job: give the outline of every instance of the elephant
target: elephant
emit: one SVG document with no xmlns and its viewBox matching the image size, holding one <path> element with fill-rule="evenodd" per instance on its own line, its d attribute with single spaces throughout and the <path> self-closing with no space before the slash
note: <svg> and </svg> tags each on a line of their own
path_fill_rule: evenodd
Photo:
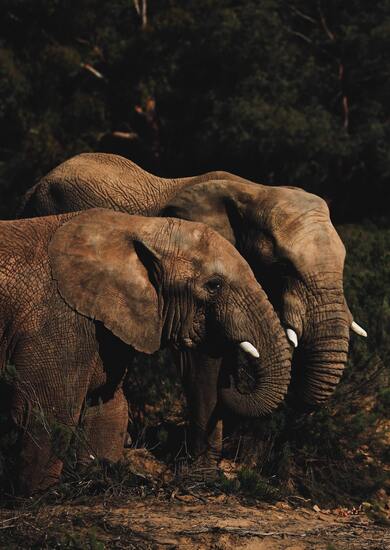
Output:
<svg viewBox="0 0 390 550">
<path fill-rule="evenodd" d="M 317 407 L 329 398 L 340 379 L 347 360 L 350 329 L 365 337 L 367 333 L 354 321 L 346 303 L 343 291 L 343 275 L 345 248 L 331 222 L 328 206 L 324 200 L 299 188 L 269 186 L 255 183 L 227 172 L 217 171 L 193 177 L 169 179 L 157 177 L 146 172 L 129 160 L 112 154 L 84 153 L 70 159 L 55 168 L 27 193 L 19 215 L 31 216 L 104 206 L 117 210 L 148 215 L 168 216 L 206 223 L 233 244 L 249 264 L 277 312 L 294 351 L 292 379 L 294 401 L 297 408 Z M 185 376 L 195 454 L 205 454 L 215 461 L 220 456 L 222 445 L 222 428 L 218 413 L 218 383 L 221 361 L 199 351 L 181 352 L 179 361 L 186 365 Z"/>
<path fill-rule="evenodd" d="M 273 410 L 284 397 L 290 380 L 291 350 L 276 314 L 248 265 L 232 245 L 206 225 L 172 218 L 133 216 L 107 209 L 92 209 L 87 211 L 39 218 L 0 222 L 0 368 L 13 364 L 17 374 L 13 386 L 10 415 L 21 436 L 18 476 L 18 489 L 28 494 L 58 481 L 63 466 L 62 457 L 52 439 L 53 435 L 76 428 L 82 422 L 84 443 L 79 458 L 81 464 L 96 456 L 117 462 L 122 455 L 127 424 L 127 402 L 122 388 L 128 365 L 136 352 L 150 354 L 166 346 L 179 350 L 200 350 L 212 356 L 239 345 L 255 364 L 256 382 L 252 392 L 240 393 L 228 376 L 220 390 L 222 402 L 238 413 L 256 416 Z"/>
</svg>

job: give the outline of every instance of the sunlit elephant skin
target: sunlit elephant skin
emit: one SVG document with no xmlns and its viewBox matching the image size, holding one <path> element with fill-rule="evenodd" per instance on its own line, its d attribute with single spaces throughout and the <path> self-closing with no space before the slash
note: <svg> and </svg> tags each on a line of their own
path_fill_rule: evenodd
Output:
<svg viewBox="0 0 390 550">
<path fill-rule="evenodd" d="M 106 209 L 92 209 L 85 212 L 0 223 L 0 369 L 4 368 L 7 361 L 15 366 L 17 375 L 13 385 L 13 396 L 10 413 L 14 423 L 21 431 L 21 453 L 19 467 L 19 490 L 30 493 L 48 486 L 58 479 L 62 466 L 58 443 L 52 440 L 59 426 L 74 431 L 82 419 L 84 444 L 80 457 L 81 463 L 98 456 L 117 461 L 122 455 L 127 424 L 127 405 L 122 386 L 127 366 L 136 352 L 151 353 L 168 345 L 179 351 L 201 349 L 203 353 L 221 355 L 223 350 L 252 345 L 259 357 L 256 363 L 256 381 L 253 392 L 243 395 L 230 382 L 221 389 L 221 400 L 236 412 L 255 416 L 272 411 L 285 396 L 290 378 L 291 350 L 276 314 L 248 265 L 233 246 L 206 225 L 176 219 L 133 216 Z"/>
<path fill-rule="evenodd" d="M 17 216 L 27 218 L 52 214 L 58 214 L 98 207 L 110 208 L 132 214 L 153 215 L 159 215 L 163 207 L 182 190 L 199 183 L 223 179 L 232 175 L 225 172 L 212 172 L 195 177 L 167 179 L 158 177 L 147 172 L 129 160 L 117 155 L 101 153 L 84 153 L 71 158 L 55 168 L 28 191 Z M 245 183 L 248 181 L 234 175 L 235 178 Z"/>
<path fill-rule="evenodd" d="M 53 170 L 32 189 L 26 198 L 22 215 L 35 215 L 66 211 L 99 205 L 131 212 L 155 213 L 204 222 L 212 227 L 233 244 L 248 262 L 277 310 L 283 325 L 288 331 L 292 346 L 298 345 L 295 355 L 296 370 L 294 378 L 295 395 L 298 406 L 321 404 L 329 397 L 340 379 L 347 357 L 349 334 L 352 318 L 344 299 L 343 286 L 344 247 L 330 221 L 328 207 L 322 199 L 297 188 L 273 187 L 253 183 L 226 172 L 213 172 L 192 178 L 162 179 L 147 173 L 130 161 L 114 155 L 84 154 L 73 158 Z M 198 367 L 185 385 L 191 390 L 189 409 L 198 433 L 203 432 L 211 447 L 216 448 L 209 427 L 211 417 L 215 418 L 216 388 L 210 388 L 210 376 L 200 380 Z M 214 372 L 213 379 L 218 380 L 218 362 L 204 356 L 203 372 Z M 182 357 L 187 366 L 186 372 L 191 373 L 194 360 Z M 195 438 L 197 448 L 203 447 L 199 437 Z M 203 395 L 208 395 L 208 406 Z"/>
</svg>

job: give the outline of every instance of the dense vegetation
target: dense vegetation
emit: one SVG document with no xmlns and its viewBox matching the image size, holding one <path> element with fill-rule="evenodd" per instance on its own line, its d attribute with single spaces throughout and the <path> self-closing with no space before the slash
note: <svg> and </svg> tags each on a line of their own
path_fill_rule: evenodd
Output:
<svg viewBox="0 0 390 550">
<path fill-rule="evenodd" d="M 146 1 L 115 0 L 106 3 L 95 0 L 2 0 L 0 10 L 0 182 L 3 216 L 8 216 L 15 197 L 56 164 L 79 151 L 99 149 L 122 152 L 159 173 L 179 176 L 212 168 L 228 169 L 262 182 L 299 185 L 328 198 L 338 219 L 357 219 L 367 215 L 385 213 L 390 161 L 388 146 L 389 130 L 390 63 L 389 0 L 380 0 L 370 7 L 363 0 L 343 1 L 274 0 L 237 2 L 229 0 L 148 1 L 144 25 L 134 6 L 146 5 Z"/>
<path fill-rule="evenodd" d="M 389 412 L 390 307 L 389 202 L 390 155 L 389 151 L 390 43 L 390 0 L 380 0 L 370 5 L 363 1 L 255 0 L 186 0 L 133 1 L 127 0 L 2 0 L 0 7 L 0 217 L 12 217 L 19 197 L 35 180 L 63 160 L 81 151 L 100 150 L 124 154 L 153 172 L 164 175 L 186 175 L 214 168 L 233 171 L 259 182 L 301 186 L 326 198 L 348 249 L 346 292 L 351 310 L 369 333 L 368 342 L 352 338 L 351 360 L 343 381 L 327 408 L 312 415 L 293 419 L 286 407 L 260 426 L 249 423 L 231 438 L 239 437 L 251 466 L 264 475 L 277 472 L 279 481 L 312 496 L 338 492 L 360 497 L 374 492 L 383 480 L 385 418 Z M 145 387 L 138 387 L 139 396 L 148 388 L 150 402 L 161 404 L 161 384 L 153 396 L 153 383 L 162 384 L 151 376 Z M 138 437 L 145 432 L 142 399 L 137 410 Z M 164 383 L 166 397 L 172 396 L 172 375 L 169 370 Z"/>
</svg>

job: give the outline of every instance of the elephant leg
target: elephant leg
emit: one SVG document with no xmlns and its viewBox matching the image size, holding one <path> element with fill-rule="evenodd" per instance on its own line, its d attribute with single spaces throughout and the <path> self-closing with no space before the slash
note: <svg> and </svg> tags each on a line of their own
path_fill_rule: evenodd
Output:
<svg viewBox="0 0 390 550">
<path fill-rule="evenodd" d="M 208 466 L 216 466 L 221 456 L 222 448 L 222 422 L 218 400 L 218 389 L 222 359 L 216 359 L 196 351 L 180 353 L 178 357 L 183 379 L 189 414 L 191 451 L 198 461 Z"/>
<path fill-rule="evenodd" d="M 63 461 L 58 456 L 56 451 L 52 445 L 52 438 L 51 434 L 46 432 L 44 428 L 33 427 L 33 429 L 29 428 L 27 432 L 23 435 L 21 442 L 21 451 L 19 457 L 19 474 L 16 483 L 18 492 L 29 495 L 39 491 L 45 490 L 57 483 L 61 475 L 63 467 Z"/>
<path fill-rule="evenodd" d="M 57 394 L 49 384 L 43 384 L 41 380 L 38 388 L 31 384 L 27 386 L 23 383 L 22 392 L 19 385 L 15 397 L 15 402 L 11 413 L 15 425 L 19 427 L 21 434 L 19 445 L 20 452 L 18 459 L 18 475 L 16 483 L 19 492 L 29 494 L 43 490 L 58 482 L 63 468 L 63 462 L 71 442 L 77 430 L 77 426 L 82 404 L 82 399 L 72 402 L 71 408 L 59 411 L 50 403 L 45 402 L 43 395 L 50 395 L 57 404 L 62 396 L 62 392 Z M 26 402 L 26 390 L 33 397 L 32 401 Z"/>
<path fill-rule="evenodd" d="M 29 494 L 58 482 L 69 445 L 76 432 L 83 403 L 87 392 L 94 352 L 88 353 L 83 349 L 70 345 L 71 340 L 69 331 L 68 347 L 64 346 L 49 345 L 48 342 L 54 342 L 56 338 L 31 337 L 19 342 L 10 361 L 15 366 L 17 374 L 14 395 L 10 409 L 12 421 L 20 432 L 16 483 L 19 491 Z M 53 322 L 54 329 L 59 329 Z"/>
<path fill-rule="evenodd" d="M 111 399 L 106 401 L 92 400 L 92 403 L 87 404 L 81 418 L 80 427 L 80 436 L 78 448 L 78 461 L 82 464 L 86 464 L 95 458 L 106 459 L 115 462 L 123 458 L 124 444 L 127 433 L 128 415 L 128 404 L 123 392 L 122 388 L 119 388 Z"/>
</svg>

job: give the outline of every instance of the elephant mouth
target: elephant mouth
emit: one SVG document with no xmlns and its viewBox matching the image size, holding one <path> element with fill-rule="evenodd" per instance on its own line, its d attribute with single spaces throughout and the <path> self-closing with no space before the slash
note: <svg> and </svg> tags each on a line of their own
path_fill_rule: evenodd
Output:
<svg viewBox="0 0 390 550">
<path fill-rule="evenodd" d="M 185 348 L 191 350 L 200 347 L 202 347 L 200 338 L 192 336 L 185 336 L 178 339 L 180 341 L 172 342 L 172 346 L 176 349 Z M 233 342 L 234 347 L 241 349 L 246 355 L 252 358 L 258 359 L 260 356 L 260 354 L 256 347 L 248 340 L 237 340 Z M 221 354 L 226 350 L 229 344 L 226 340 L 224 343 L 218 341 L 218 337 L 214 342 L 216 348 L 218 348 L 218 352 Z"/>
<path fill-rule="evenodd" d="M 183 337 L 180 342 L 181 346 L 186 348 L 193 349 L 200 343 L 195 341 L 194 340 L 194 339 L 190 337 Z"/>
<path fill-rule="evenodd" d="M 198 334 L 196 331 L 190 330 L 176 336 L 178 337 L 171 340 L 171 344 L 174 349 L 179 350 L 187 350 L 185 349 L 193 350 L 199 348 L 208 347 L 209 343 L 205 341 L 204 337 Z"/>
</svg>

